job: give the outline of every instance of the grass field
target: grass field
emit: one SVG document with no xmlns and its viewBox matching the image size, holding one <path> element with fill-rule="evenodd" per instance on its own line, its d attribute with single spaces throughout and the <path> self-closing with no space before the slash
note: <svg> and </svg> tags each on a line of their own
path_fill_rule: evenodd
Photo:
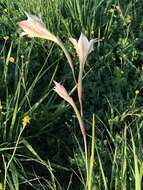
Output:
<svg viewBox="0 0 143 190">
<path fill-rule="evenodd" d="M 139 0 L 18 0 L 0 0 L 0 190 L 143 190 L 143 184 L 143 102 L 143 2 Z M 20 35 L 24 31 L 26 35 Z"/>
</svg>

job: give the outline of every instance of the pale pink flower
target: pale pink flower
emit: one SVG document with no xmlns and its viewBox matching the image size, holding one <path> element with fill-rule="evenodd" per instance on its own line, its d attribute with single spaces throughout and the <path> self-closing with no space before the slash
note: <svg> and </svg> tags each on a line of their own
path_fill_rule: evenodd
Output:
<svg viewBox="0 0 143 190">
<path fill-rule="evenodd" d="M 80 128 L 81 130 L 81 134 L 82 132 L 85 148 L 86 146 L 86 130 L 85 130 L 83 121 L 81 116 L 73 100 L 69 95 L 65 88 L 59 83 L 55 81 L 53 81 L 55 85 L 54 90 L 57 94 L 69 103 L 73 108 L 78 119 Z"/>
<path fill-rule="evenodd" d="M 75 78 L 74 69 L 70 55 L 60 39 L 47 30 L 46 26 L 45 25 L 41 19 L 36 16 L 26 13 L 25 14 L 27 15 L 28 19 L 26 20 L 21 21 L 17 23 L 19 26 L 20 27 L 25 31 L 23 32 L 22 32 L 20 36 L 28 35 L 26 36 L 31 37 L 37 37 L 50 40 L 56 43 L 61 47 L 64 52 L 70 66 L 74 77 L 74 79 L 76 82 Z"/>
<path fill-rule="evenodd" d="M 21 21 L 17 23 L 19 26 L 20 27 L 25 31 L 21 33 L 21 36 L 27 35 L 29 37 L 37 37 L 46 39 L 57 42 L 57 37 L 53 35 L 53 34 L 48 31 L 45 25 L 41 19 L 36 16 L 26 13 L 25 14 L 27 15 L 28 19 L 26 20 Z"/>
<path fill-rule="evenodd" d="M 53 81 L 55 85 L 54 90 L 58 95 L 71 104 L 73 104 L 73 100 L 72 99 L 69 95 L 67 91 L 64 87 L 64 86 L 59 83 L 55 81 Z"/>
<path fill-rule="evenodd" d="M 82 32 L 78 41 L 77 40 L 73 38 L 69 38 L 69 39 L 74 46 L 74 47 L 76 50 L 77 54 L 79 58 L 80 64 L 84 65 L 83 66 L 83 68 L 86 61 L 88 54 L 91 53 L 92 49 L 93 51 L 93 46 L 96 41 L 96 39 L 93 39 L 89 41 L 88 40 L 87 38 Z"/>
</svg>

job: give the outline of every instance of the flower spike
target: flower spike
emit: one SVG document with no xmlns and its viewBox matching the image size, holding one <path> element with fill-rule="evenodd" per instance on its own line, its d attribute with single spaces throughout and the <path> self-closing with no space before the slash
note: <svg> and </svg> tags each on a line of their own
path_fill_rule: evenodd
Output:
<svg viewBox="0 0 143 190">
<path fill-rule="evenodd" d="M 24 33 L 23 31 L 20 36 L 22 36 L 27 35 L 27 36 L 32 38 L 33 37 L 37 37 L 50 40 L 54 42 L 60 46 L 64 53 L 68 61 L 70 67 L 72 71 L 74 79 L 76 82 L 75 76 L 74 69 L 70 55 L 64 45 L 60 39 L 50 32 L 48 30 L 45 25 L 41 19 L 34 15 L 29 14 L 25 12 L 26 16 L 27 14 L 28 19 L 26 20 L 21 21 L 17 23 L 19 27 L 23 29 Z"/>
<path fill-rule="evenodd" d="M 74 110 L 79 122 L 79 124 L 83 138 L 85 147 L 86 145 L 86 130 L 85 130 L 83 121 L 81 116 L 73 100 L 69 95 L 65 88 L 59 83 L 55 81 L 53 81 L 55 85 L 54 90 L 56 93 L 57 91 L 57 94 L 65 100 L 71 105 Z"/>
<path fill-rule="evenodd" d="M 82 97 L 82 77 L 84 69 L 84 67 L 88 54 L 93 50 L 93 46 L 96 41 L 96 39 L 93 39 L 89 41 L 88 40 L 87 38 L 82 32 L 78 41 L 77 40 L 73 38 L 69 38 L 69 39 L 74 46 L 75 49 L 77 53 L 79 60 L 79 70 L 78 81 L 77 85 L 78 97 L 80 104 L 81 115 L 83 116 L 83 112 Z"/>
<path fill-rule="evenodd" d="M 26 13 L 25 14 L 27 15 L 28 19 L 26 20 L 21 21 L 17 23 L 19 27 L 23 29 L 25 31 L 23 32 L 22 32 L 20 36 L 28 35 L 26 36 L 30 37 L 37 37 L 50 40 L 56 42 L 57 42 L 57 38 L 52 33 L 48 31 L 45 25 L 41 19 L 36 16 Z"/>
</svg>

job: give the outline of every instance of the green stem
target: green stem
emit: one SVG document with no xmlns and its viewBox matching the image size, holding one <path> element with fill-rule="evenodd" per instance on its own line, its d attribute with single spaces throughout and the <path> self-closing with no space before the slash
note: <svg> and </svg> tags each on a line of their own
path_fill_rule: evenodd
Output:
<svg viewBox="0 0 143 190">
<path fill-rule="evenodd" d="M 21 135 L 24 130 L 25 127 L 23 127 L 18 136 L 14 149 L 12 155 L 7 164 L 5 168 L 4 181 L 4 185 L 3 190 L 6 190 L 6 186 L 7 172 L 9 167 L 15 155 L 17 148 L 18 144 L 20 140 Z"/>
<path fill-rule="evenodd" d="M 95 141 L 94 143 L 95 139 L 95 117 L 93 113 L 92 126 L 92 138 L 91 142 L 92 140 L 91 147 L 91 152 L 89 164 L 89 177 L 87 182 L 86 180 L 86 186 L 88 190 L 91 190 L 92 189 L 93 175 L 94 160 L 94 156 L 95 152 L 94 153 L 95 145 Z"/>
</svg>

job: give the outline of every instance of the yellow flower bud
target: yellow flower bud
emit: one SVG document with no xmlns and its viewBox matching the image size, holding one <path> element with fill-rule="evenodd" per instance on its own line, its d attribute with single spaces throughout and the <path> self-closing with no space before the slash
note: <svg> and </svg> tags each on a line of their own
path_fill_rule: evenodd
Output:
<svg viewBox="0 0 143 190">
<path fill-rule="evenodd" d="M 30 125 L 30 122 L 31 118 L 27 115 L 23 117 L 22 121 L 23 127 L 26 127 L 29 123 Z"/>
<path fill-rule="evenodd" d="M 14 57 L 11 56 L 9 59 L 10 64 L 11 63 L 14 63 L 15 61 Z"/>
<path fill-rule="evenodd" d="M 136 96 L 141 92 L 139 90 L 135 90 L 135 94 Z"/>
</svg>

